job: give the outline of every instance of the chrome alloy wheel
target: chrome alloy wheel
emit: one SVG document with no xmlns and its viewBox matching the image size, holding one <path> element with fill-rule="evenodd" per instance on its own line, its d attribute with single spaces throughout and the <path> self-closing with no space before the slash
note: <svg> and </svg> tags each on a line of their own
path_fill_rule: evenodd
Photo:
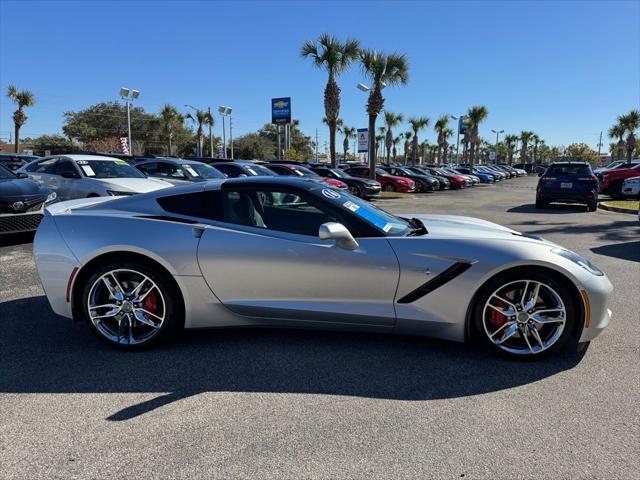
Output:
<svg viewBox="0 0 640 480">
<path fill-rule="evenodd" d="M 91 321 L 100 334 L 114 343 L 128 345 L 140 344 L 149 340 L 157 334 L 164 323 L 166 312 L 166 306 L 163 294 L 159 287 L 147 276 L 134 270 L 126 269 L 117 269 L 104 273 L 92 284 L 87 301 L 87 309 Z"/>
<path fill-rule="evenodd" d="M 504 351 L 518 355 L 530 355 L 537 354 L 553 346 L 562 335 L 567 319 L 567 311 L 560 295 L 550 286 L 542 282 L 534 280 L 518 280 L 506 284 L 494 291 L 484 305 L 483 314 L 483 325 L 485 333 L 491 342 Z"/>
</svg>

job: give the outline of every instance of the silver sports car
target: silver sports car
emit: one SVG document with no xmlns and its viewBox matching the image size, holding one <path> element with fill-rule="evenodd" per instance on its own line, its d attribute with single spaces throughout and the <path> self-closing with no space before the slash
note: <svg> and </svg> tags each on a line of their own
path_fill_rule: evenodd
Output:
<svg viewBox="0 0 640 480">
<path fill-rule="evenodd" d="M 86 323 L 99 338 L 122 349 L 138 349 L 169 338 L 180 328 L 240 327 L 280 327 L 353 330 L 423 335 L 458 341 L 480 341 L 495 350 L 517 358 L 540 358 L 571 343 L 591 341 L 607 326 L 612 312 L 607 308 L 612 286 L 606 276 L 586 259 L 553 243 L 475 218 L 435 215 L 392 215 L 356 197 L 309 180 L 280 177 L 250 177 L 209 181 L 130 197 L 77 200 L 50 205 L 33 241 L 37 268 L 49 302 L 56 313 Z"/>
</svg>

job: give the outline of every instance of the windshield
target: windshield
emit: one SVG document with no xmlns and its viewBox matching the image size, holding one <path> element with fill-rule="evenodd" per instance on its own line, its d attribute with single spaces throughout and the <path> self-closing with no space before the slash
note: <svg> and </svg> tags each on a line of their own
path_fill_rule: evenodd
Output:
<svg viewBox="0 0 640 480">
<path fill-rule="evenodd" d="M 243 170 L 247 171 L 250 174 L 254 176 L 278 176 L 278 174 L 267 168 L 260 165 L 254 164 L 243 165 Z"/>
<path fill-rule="evenodd" d="M 192 164 L 182 164 L 181 167 L 189 173 L 193 177 L 200 177 L 206 179 L 223 178 L 227 178 L 223 173 L 211 166 L 206 164 L 200 163 L 194 163 Z"/>
<path fill-rule="evenodd" d="M 2 165 L 0 163 L 0 179 L 3 180 L 10 179 L 14 179 L 17 177 Z"/>
<path fill-rule="evenodd" d="M 336 177 L 341 178 L 351 178 L 351 175 L 344 171 L 339 169 L 330 169 L 330 170 Z"/>
<path fill-rule="evenodd" d="M 415 173 L 409 170 L 410 169 L 402 168 L 397 168 L 397 170 L 405 175 L 415 175 Z"/>
<path fill-rule="evenodd" d="M 316 177 L 320 176 L 311 170 L 305 167 L 295 166 L 296 167 L 292 167 L 292 169 L 297 175 L 302 176 L 308 176 Z"/>
<path fill-rule="evenodd" d="M 583 175 L 588 176 L 592 175 L 591 167 L 587 165 L 577 164 L 565 164 L 563 165 L 554 165 L 550 166 L 546 173 L 546 176 L 561 175 Z"/>
<path fill-rule="evenodd" d="M 610 169 L 614 168 L 624 163 L 623 161 L 616 161 L 612 162 L 603 168 Z"/>
<path fill-rule="evenodd" d="M 322 192 L 323 199 L 342 211 L 348 211 L 347 215 L 353 215 L 372 226 L 386 236 L 404 236 L 410 234 L 413 229 L 408 221 L 393 215 L 360 198 L 342 191 L 337 191 L 333 189 L 325 188 Z"/>
<path fill-rule="evenodd" d="M 390 174 L 384 170 L 380 168 L 376 168 L 376 174 L 382 176 L 390 176 Z"/>
<path fill-rule="evenodd" d="M 99 160 L 78 160 L 76 162 L 86 177 L 95 178 L 146 178 L 146 176 L 123 160 L 117 159 L 112 160 L 104 159 Z"/>
</svg>

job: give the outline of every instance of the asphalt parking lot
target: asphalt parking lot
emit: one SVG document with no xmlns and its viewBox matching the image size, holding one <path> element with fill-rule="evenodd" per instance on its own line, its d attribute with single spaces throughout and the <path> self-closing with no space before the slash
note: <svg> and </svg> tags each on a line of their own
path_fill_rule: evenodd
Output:
<svg viewBox="0 0 640 480">
<path fill-rule="evenodd" d="M 584 351 L 535 363 L 510 362 L 470 346 L 420 338 L 361 334 L 236 330 L 187 332 L 175 342 L 151 351 L 124 354 L 101 345 L 85 327 L 55 316 L 49 309 L 35 271 L 28 235 L 4 240 L 0 254 L 0 477 L 5 478 L 373 478 L 638 478 L 640 474 L 640 344 L 640 225 L 636 216 L 602 211 L 587 214 L 585 206 L 553 206 L 538 212 L 533 207 L 536 178 L 529 177 L 458 192 L 441 192 L 378 200 L 378 205 L 395 212 L 460 214 L 479 217 L 552 240 L 590 259 L 608 274 L 615 287 L 611 326 Z"/>
</svg>

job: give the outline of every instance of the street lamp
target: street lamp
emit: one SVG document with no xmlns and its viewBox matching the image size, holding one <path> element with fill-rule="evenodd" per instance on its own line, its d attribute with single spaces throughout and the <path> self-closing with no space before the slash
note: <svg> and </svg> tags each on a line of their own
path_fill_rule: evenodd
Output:
<svg viewBox="0 0 640 480">
<path fill-rule="evenodd" d="M 122 99 L 126 101 L 127 109 L 128 136 L 128 141 L 129 153 L 133 155 L 133 150 L 131 130 L 130 110 L 130 106 L 133 100 L 135 100 L 139 97 L 140 93 L 138 90 L 131 89 L 124 87 L 120 87 L 120 95 Z"/>
<path fill-rule="evenodd" d="M 232 108 L 224 106 L 219 106 L 218 111 L 222 118 L 223 126 L 223 158 L 227 159 L 226 152 L 226 144 L 225 121 L 225 117 L 229 117 L 230 146 L 231 159 L 233 160 L 234 156 L 233 148 L 232 125 Z"/>
<path fill-rule="evenodd" d="M 456 150 L 456 162 L 459 163 L 459 149 L 460 129 L 460 121 L 464 120 L 465 116 L 463 115 L 458 116 L 450 115 L 450 118 L 454 120 L 458 121 L 457 135 Z"/>
<path fill-rule="evenodd" d="M 497 147 L 499 140 L 499 134 L 504 133 L 504 130 L 496 130 L 492 129 L 491 131 L 496 134 L 495 151 L 495 163 L 497 163 L 498 156 L 497 153 Z"/>
</svg>

